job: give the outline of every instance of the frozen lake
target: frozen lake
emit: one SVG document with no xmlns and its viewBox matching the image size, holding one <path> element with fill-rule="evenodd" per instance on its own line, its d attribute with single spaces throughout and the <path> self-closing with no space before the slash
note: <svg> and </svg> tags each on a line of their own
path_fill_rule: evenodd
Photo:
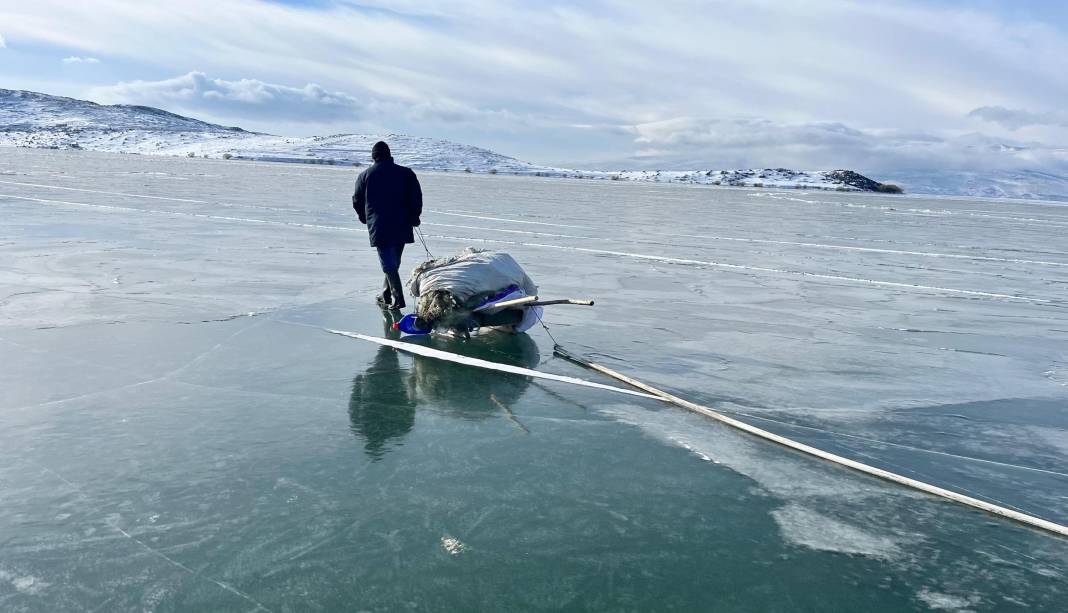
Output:
<svg viewBox="0 0 1068 613">
<path fill-rule="evenodd" d="M 381 335 L 386 326 L 371 297 L 382 275 L 349 203 L 355 168 L 6 149 L 0 153 L 0 611 L 706 610 L 736 611 L 1062 610 L 1068 599 L 1068 541 L 810 459 L 654 401 L 430 360 L 327 333 L 325 327 Z M 597 307 L 548 307 L 546 320 L 561 345 L 631 375 L 764 428 L 858 460 L 1062 523 L 1068 522 L 1068 206 L 1038 203 L 693 187 L 424 172 L 424 233 L 435 256 L 471 246 L 505 250 L 519 260 L 548 297 L 593 298 Z M 608 383 L 552 355 L 552 343 L 540 327 L 526 336 L 431 343 L 437 348 Z M 425 257 L 417 244 L 406 251 L 402 275 Z"/>
</svg>

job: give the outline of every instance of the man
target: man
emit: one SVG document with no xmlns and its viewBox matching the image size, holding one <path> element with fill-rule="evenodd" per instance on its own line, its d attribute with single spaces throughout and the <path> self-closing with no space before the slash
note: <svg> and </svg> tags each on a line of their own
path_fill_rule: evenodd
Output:
<svg viewBox="0 0 1068 613">
<path fill-rule="evenodd" d="M 378 255 L 385 278 L 385 286 L 376 301 L 381 308 L 392 310 L 402 310 L 405 304 L 399 268 L 404 245 L 414 243 L 413 228 L 419 226 L 422 207 L 422 195 L 418 179 L 412 170 L 394 163 L 389 147 L 385 142 L 379 141 L 372 148 L 373 164 L 358 176 L 352 202 L 360 221 L 368 226 L 370 244 L 377 249 Z"/>
</svg>

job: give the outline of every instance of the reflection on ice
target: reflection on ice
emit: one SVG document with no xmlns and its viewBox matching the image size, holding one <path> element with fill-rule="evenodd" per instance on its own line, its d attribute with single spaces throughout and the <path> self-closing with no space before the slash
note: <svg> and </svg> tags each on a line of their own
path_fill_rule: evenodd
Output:
<svg viewBox="0 0 1068 613">
<path fill-rule="evenodd" d="M 412 429 L 415 417 L 415 402 L 410 389 L 406 383 L 397 351 L 381 345 L 376 352 L 371 365 L 353 378 L 348 410 L 352 432 L 366 441 L 365 448 L 367 454 L 374 459 L 380 459 L 385 451 L 385 444 L 393 438 L 396 445 Z M 383 337 L 396 339 L 402 336 L 393 327 L 400 319 L 400 313 L 383 309 Z"/>
<path fill-rule="evenodd" d="M 425 406 L 470 419 L 484 418 L 503 411 L 524 430 L 529 430 L 512 415 L 510 407 L 520 399 L 531 382 L 526 377 L 495 373 L 481 373 L 468 366 L 420 356 L 405 356 L 404 360 L 412 363 L 402 365 L 400 352 L 390 347 L 379 346 L 370 365 L 354 377 L 348 409 L 352 432 L 364 440 L 367 454 L 377 460 L 393 445 L 398 445 L 415 424 L 417 406 Z M 447 336 L 413 337 L 408 341 L 463 355 L 528 368 L 535 368 L 540 360 L 539 348 L 528 334 L 487 332 L 468 340 Z M 391 338 L 400 337 L 391 327 L 396 315 L 386 314 L 384 336 Z"/>
<path fill-rule="evenodd" d="M 387 443 L 399 444 L 401 440 L 412 428 L 415 422 L 415 401 L 407 380 L 406 373 L 401 367 L 398 352 L 390 347 L 378 347 L 372 363 L 364 372 L 354 377 L 348 411 L 353 433 L 365 440 L 365 450 L 371 458 L 379 459 L 386 450 Z"/>
<path fill-rule="evenodd" d="M 482 414 L 496 412 L 499 404 L 510 405 L 518 401 L 530 385 L 530 378 L 499 373 L 473 373 L 471 367 L 440 360 L 415 356 L 412 371 L 412 381 L 418 398 L 467 417 L 477 417 Z M 416 343 L 474 358 L 532 369 L 540 363 L 540 351 L 536 343 L 528 334 L 513 334 L 490 332 L 476 336 L 470 341 L 449 337 L 416 338 L 409 342 Z"/>
</svg>

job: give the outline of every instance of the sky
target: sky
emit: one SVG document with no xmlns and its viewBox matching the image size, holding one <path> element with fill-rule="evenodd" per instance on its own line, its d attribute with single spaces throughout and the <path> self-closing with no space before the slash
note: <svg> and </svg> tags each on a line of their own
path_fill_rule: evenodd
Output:
<svg viewBox="0 0 1068 613">
<path fill-rule="evenodd" d="M 0 88 L 32 90 L 108 103 L 144 104 L 218 123 L 277 134 L 400 133 L 456 140 L 538 163 L 602 169 L 686 169 L 751 167 L 850 168 L 874 174 L 910 169 L 1068 171 L 1068 3 L 1052 0 L 892 1 L 804 0 L 614 2 L 395 0 L 387 2 L 223 0 L 145 1 L 0 0 Z"/>
</svg>

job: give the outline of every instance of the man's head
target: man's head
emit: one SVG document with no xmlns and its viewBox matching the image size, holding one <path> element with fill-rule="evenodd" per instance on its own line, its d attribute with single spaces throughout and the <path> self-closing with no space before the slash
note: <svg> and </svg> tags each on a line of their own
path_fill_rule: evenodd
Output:
<svg viewBox="0 0 1068 613">
<path fill-rule="evenodd" d="M 373 162 L 381 161 L 391 157 L 391 152 L 388 144 L 383 141 L 378 141 L 373 145 L 371 154 Z"/>
</svg>

